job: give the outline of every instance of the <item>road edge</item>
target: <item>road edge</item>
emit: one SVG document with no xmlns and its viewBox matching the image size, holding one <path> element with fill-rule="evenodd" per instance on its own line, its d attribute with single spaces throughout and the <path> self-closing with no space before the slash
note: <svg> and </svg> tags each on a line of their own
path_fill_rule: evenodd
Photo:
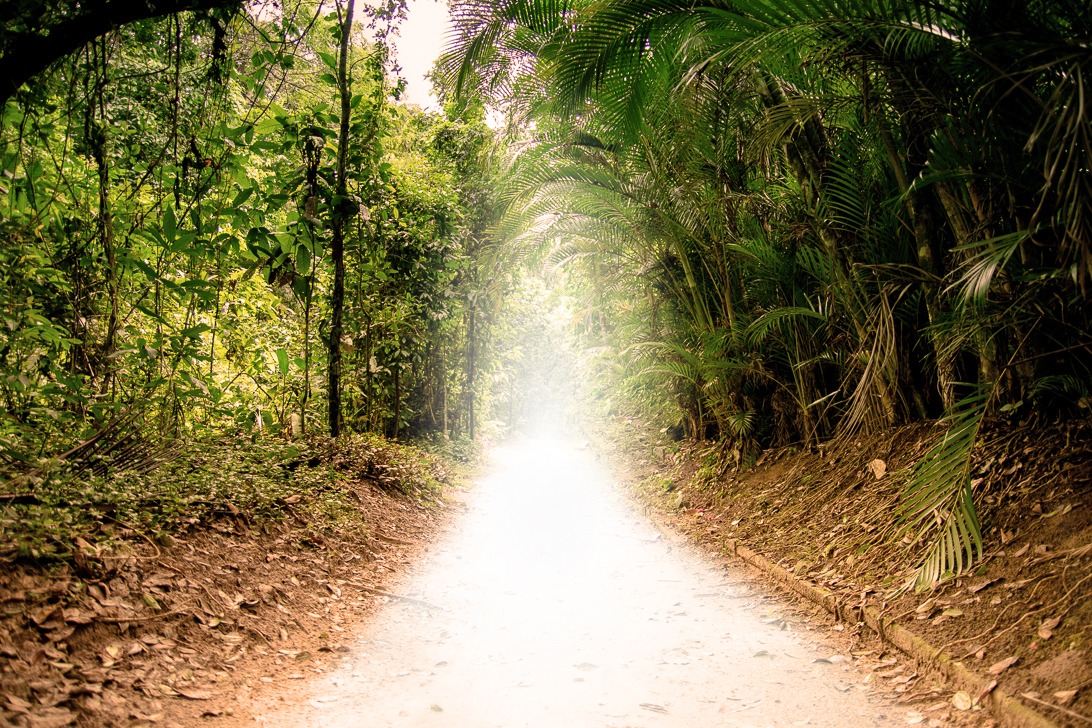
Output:
<svg viewBox="0 0 1092 728">
<path fill-rule="evenodd" d="M 839 621 L 861 623 L 873 631 L 881 640 L 914 659 L 919 668 L 941 676 L 958 689 L 965 691 L 989 710 L 1005 728 L 1061 728 L 1057 724 L 996 686 L 996 681 L 982 677 L 908 629 L 885 619 L 879 611 L 869 605 L 849 606 L 840 601 L 835 595 L 799 578 L 741 543 L 740 539 L 725 538 L 721 553 L 757 569 L 783 589 L 791 592 L 826 610 Z M 655 506 L 643 499 L 646 514 L 663 534 L 673 540 L 702 548 L 701 544 L 695 542 L 675 528 Z"/>
</svg>

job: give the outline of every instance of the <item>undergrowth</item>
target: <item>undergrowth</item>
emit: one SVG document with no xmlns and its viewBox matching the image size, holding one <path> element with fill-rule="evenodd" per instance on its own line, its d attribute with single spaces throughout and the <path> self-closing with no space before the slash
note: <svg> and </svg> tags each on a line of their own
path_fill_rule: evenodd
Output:
<svg viewBox="0 0 1092 728">
<path fill-rule="evenodd" d="M 387 441 L 374 435 L 352 435 L 336 441 L 321 436 L 294 443 L 274 440 L 249 443 L 207 441 L 188 443 L 149 473 L 117 468 L 103 476 L 74 473 L 71 463 L 39 469 L 35 477 L 11 481 L 0 488 L 0 559 L 40 562 L 81 561 L 102 556 L 134 538 L 166 544 L 172 535 L 203 529 L 230 531 L 258 528 L 292 518 L 304 523 L 314 534 L 366 530 L 368 524 L 355 489 L 369 485 L 402 495 L 426 506 L 436 501 L 449 474 L 441 459 L 415 447 Z"/>
</svg>

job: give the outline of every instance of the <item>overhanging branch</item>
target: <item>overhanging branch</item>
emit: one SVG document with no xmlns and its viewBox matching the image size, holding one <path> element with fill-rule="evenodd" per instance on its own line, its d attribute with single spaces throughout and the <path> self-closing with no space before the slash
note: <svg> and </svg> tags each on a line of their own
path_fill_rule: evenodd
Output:
<svg viewBox="0 0 1092 728">
<path fill-rule="evenodd" d="M 72 14 L 38 32 L 4 30 L 0 32 L 0 46 L 3 50 L 3 56 L 0 60 L 0 107 L 25 84 L 57 61 L 109 31 L 140 20 L 165 16 L 185 11 L 208 10 L 239 5 L 240 0 L 107 0 L 103 3 L 80 3 Z M 49 0 L 42 0 L 43 13 Z"/>
</svg>

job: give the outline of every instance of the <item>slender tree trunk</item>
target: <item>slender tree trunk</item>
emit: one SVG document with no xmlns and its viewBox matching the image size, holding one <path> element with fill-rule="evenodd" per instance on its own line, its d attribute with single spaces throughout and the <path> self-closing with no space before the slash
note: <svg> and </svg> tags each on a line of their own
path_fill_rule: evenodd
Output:
<svg viewBox="0 0 1092 728">
<path fill-rule="evenodd" d="M 97 169 L 99 181 L 99 200 L 98 221 L 99 233 L 107 266 L 106 279 L 109 310 L 106 334 L 102 348 L 103 376 L 100 389 L 104 393 L 110 390 L 113 380 L 113 371 L 109 361 L 115 349 L 119 315 L 119 287 L 116 252 L 110 196 L 110 172 L 107 151 L 107 136 L 105 120 L 105 88 L 107 79 L 105 38 L 95 44 L 99 77 L 96 81 L 94 98 L 89 103 L 90 129 L 93 155 Z M 94 107 L 97 103 L 99 118 L 95 119 Z"/>
<path fill-rule="evenodd" d="M 331 245 L 331 255 L 334 267 L 334 280 L 331 301 L 331 324 L 328 348 L 328 412 L 330 435 L 335 438 L 340 436 L 342 427 L 341 408 L 341 380 L 342 368 L 341 345 L 343 322 L 345 276 L 344 247 L 344 235 L 347 218 L 347 183 L 346 179 L 351 97 L 347 69 L 355 0 L 348 0 L 345 16 L 342 23 L 338 78 L 338 84 L 341 108 L 336 175 L 336 187 L 333 202 L 333 225 Z"/>
<path fill-rule="evenodd" d="M 393 413 L 394 417 L 393 428 L 393 439 L 397 440 L 399 435 L 401 396 L 400 377 L 401 365 L 399 361 L 395 361 L 394 366 L 394 398 Z"/>
<path fill-rule="evenodd" d="M 467 395 L 468 403 L 468 433 L 471 440 L 475 438 L 476 423 L 475 418 L 476 357 L 476 304 L 472 304 L 469 314 L 468 327 L 468 348 L 467 363 L 468 391 Z"/>
<path fill-rule="evenodd" d="M 316 264 L 313 259 L 308 285 L 304 310 L 303 344 L 304 354 L 304 381 L 299 404 L 300 434 L 305 436 L 307 428 L 307 407 L 309 402 L 311 390 L 311 368 L 310 333 L 314 278 L 314 265 Z"/>
<path fill-rule="evenodd" d="M 445 439 L 449 436 L 448 427 L 448 391 L 446 365 L 446 358 L 443 353 L 443 349 L 441 347 L 441 363 L 440 370 L 441 378 L 442 416 L 442 429 Z"/>
</svg>

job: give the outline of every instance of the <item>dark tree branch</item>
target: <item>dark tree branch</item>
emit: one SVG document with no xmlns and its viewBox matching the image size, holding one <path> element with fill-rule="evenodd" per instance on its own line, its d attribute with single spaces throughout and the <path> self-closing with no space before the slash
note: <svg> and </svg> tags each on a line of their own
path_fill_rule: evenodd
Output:
<svg viewBox="0 0 1092 728">
<path fill-rule="evenodd" d="M 207 10 L 238 5 L 241 0 L 107 0 L 97 3 L 81 3 L 73 14 L 36 32 L 28 30 L 0 30 L 0 47 L 4 51 L 0 62 L 0 107 L 12 97 L 21 87 L 56 61 L 76 51 L 87 43 L 112 30 L 139 20 L 159 17 L 185 11 Z M 50 5 L 49 0 L 41 0 L 42 14 Z"/>
</svg>

